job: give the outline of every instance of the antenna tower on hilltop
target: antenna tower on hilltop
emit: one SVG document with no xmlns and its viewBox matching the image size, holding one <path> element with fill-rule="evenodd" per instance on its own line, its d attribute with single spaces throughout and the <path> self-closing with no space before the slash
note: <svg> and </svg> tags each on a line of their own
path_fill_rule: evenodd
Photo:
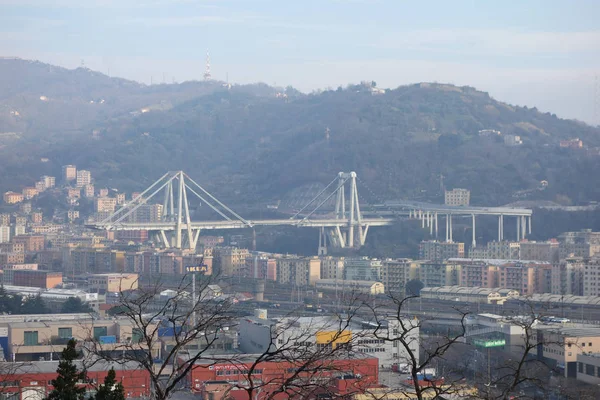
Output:
<svg viewBox="0 0 600 400">
<path fill-rule="evenodd" d="M 208 50 L 207 49 L 206 58 L 206 66 L 204 74 L 204 80 L 211 80 L 210 60 L 210 58 Z"/>
</svg>

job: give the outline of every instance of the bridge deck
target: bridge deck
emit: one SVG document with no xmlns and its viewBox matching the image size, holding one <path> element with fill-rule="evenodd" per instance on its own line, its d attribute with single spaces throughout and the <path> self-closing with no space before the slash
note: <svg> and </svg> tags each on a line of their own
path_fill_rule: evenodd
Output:
<svg viewBox="0 0 600 400">
<path fill-rule="evenodd" d="M 249 220 L 249 226 L 241 221 L 229 221 L 225 220 L 221 221 L 191 221 L 191 229 L 237 229 L 246 228 L 250 226 L 287 226 L 308 227 L 343 227 L 348 226 L 347 220 L 333 219 L 314 219 L 306 220 L 284 219 L 274 219 L 272 220 Z M 85 225 L 90 228 L 115 230 L 162 230 L 166 231 L 175 230 L 177 226 L 175 222 L 154 222 L 150 223 L 98 223 Z M 361 218 L 362 225 L 377 226 L 383 226 L 390 225 L 396 220 L 393 218 Z M 187 229 L 187 224 L 182 222 L 181 229 Z M 356 221 L 355 226 L 360 225 Z"/>
</svg>

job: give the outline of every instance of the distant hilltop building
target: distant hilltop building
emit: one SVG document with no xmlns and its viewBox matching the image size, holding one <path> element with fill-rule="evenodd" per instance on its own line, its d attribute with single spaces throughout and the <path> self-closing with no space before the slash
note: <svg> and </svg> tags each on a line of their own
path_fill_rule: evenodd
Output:
<svg viewBox="0 0 600 400">
<path fill-rule="evenodd" d="M 501 131 L 490 129 L 484 129 L 478 131 L 479 136 L 492 136 L 496 135 L 499 136 L 501 135 Z"/>
<path fill-rule="evenodd" d="M 456 188 L 450 191 L 446 190 L 445 193 L 445 205 L 454 206 L 468 206 L 470 203 L 470 190 L 460 188 Z"/>
<path fill-rule="evenodd" d="M 560 148 L 580 149 L 583 148 L 583 141 L 578 138 L 572 138 L 574 139 L 565 140 L 561 140 L 560 143 Z"/>
<path fill-rule="evenodd" d="M 77 176 L 77 169 L 75 165 L 66 165 L 62 167 L 62 177 L 64 182 L 68 182 L 71 181 L 76 180 Z"/>
<path fill-rule="evenodd" d="M 504 144 L 509 147 L 518 146 L 523 144 L 523 142 L 520 136 L 516 135 L 505 135 L 504 138 Z"/>
</svg>

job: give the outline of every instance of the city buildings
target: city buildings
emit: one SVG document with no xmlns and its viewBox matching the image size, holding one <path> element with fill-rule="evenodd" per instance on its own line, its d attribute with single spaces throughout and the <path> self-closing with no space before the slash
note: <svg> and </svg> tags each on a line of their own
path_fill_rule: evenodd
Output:
<svg viewBox="0 0 600 400">
<path fill-rule="evenodd" d="M 188 385 L 193 392 L 205 399 L 222 399 L 225 392 L 229 400 L 248 399 L 248 392 L 244 390 L 231 390 L 238 386 L 248 386 L 247 382 L 249 374 L 253 376 L 255 389 L 253 398 L 296 398 L 300 392 L 303 399 L 313 399 L 324 398 L 325 393 L 332 397 L 350 399 L 353 395 L 367 392 L 369 388 L 378 384 L 379 378 L 378 359 L 369 355 L 345 357 L 341 354 L 330 360 L 316 360 L 310 370 L 300 361 L 296 362 L 290 361 L 272 362 L 266 361 L 256 362 L 260 354 L 246 354 L 239 361 L 231 362 L 226 361 L 214 362 L 207 360 L 200 360 L 196 362 L 187 378 Z M 289 389 L 290 393 L 277 393 L 281 388 L 282 382 L 292 382 L 301 381 L 320 382 L 323 387 L 321 391 L 316 390 L 307 386 L 312 394 L 306 393 L 299 387 Z M 299 370 L 306 367 L 306 371 Z"/>
<path fill-rule="evenodd" d="M 344 279 L 358 281 L 372 281 L 376 282 L 380 281 L 381 277 L 382 261 L 377 259 L 371 259 L 367 257 L 363 257 L 359 258 L 344 258 Z"/>
<path fill-rule="evenodd" d="M 76 173 L 76 186 L 77 188 L 81 188 L 87 185 L 90 185 L 92 181 L 91 174 L 91 172 L 86 170 L 78 170 Z"/>
<path fill-rule="evenodd" d="M 99 197 L 94 199 L 94 208 L 95 212 L 101 212 L 114 213 L 114 212 L 116 208 L 117 202 L 115 198 L 103 197 Z"/>
<path fill-rule="evenodd" d="M 213 249 L 213 266 L 216 273 L 225 276 L 238 276 L 244 269 L 246 265 L 246 259 L 250 254 L 248 249 L 242 249 L 235 247 L 217 247 Z"/>
<path fill-rule="evenodd" d="M 382 282 L 387 292 L 395 293 L 399 293 L 403 291 L 407 282 L 413 279 L 418 279 L 419 262 L 404 258 L 400 259 L 387 259 L 382 261 L 380 281 Z"/>
<path fill-rule="evenodd" d="M 94 274 L 88 277 L 88 286 L 91 292 L 106 293 L 108 292 L 113 293 L 119 293 L 125 291 L 138 289 L 138 281 L 139 279 L 138 274 L 132 273 L 107 273 L 103 274 Z"/>
<path fill-rule="evenodd" d="M 419 250 L 419 260 L 440 261 L 450 258 L 460 258 L 464 257 L 464 243 L 446 242 L 441 242 L 434 240 L 429 241 L 424 241 L 420 243 Z"/>
<path fill-rule="evenodd" d="M 68 182 L 76 180 L 77 176 L 77 170 L 76 166 L 72 165 L 66 165 L 62 167 L 62 176 L 63 182 L 69 183 Z"/>
<path fill-rule="evenodd" d="M 23 187 L 22 193 L 25 200 L 28 200 L 33 198 L 39 194 L 38 189 L 37 189 L 34 187 L 25 187 L 24 189 Z"/>
<path fill-rule="evenodd" d="M 586 259 L 584 265 L 583 288 L 583 296 L 600 296 L 600 257 L 595 257 L 591 259 Z"/>
<path fill-rule="evenodd" d="M 591 352 L 577 355 L 577 369 L 576 376 L 577 380 L 584 382 L 591 385 L 600 386 L 600 351 L 597 350 L 596 352 Z"/>
<path fill-rule="evenodd" d="M 580 257 L 572 257 L 552 264 L 551 285 L 551 293 L 562 295 L 583 295 L 585 264 L 585 260 Z"/>
<path fill-rule="evenodd" d="M 578 357 L 583 354 L 594 353 L 600 352 L 600 328 L 580 325 L 564 326 L 546 325 L 538 324 L 535 329 L 537 342 L 544 345 L 538 346 L 533 350 L 537 355 L 551 366 L 563 372 L 565 377 L 576 378 L 578 369 Z"/>
<path fill-rule="evenodd" d="M 392 364 L 407 363 L 411 355 L 416 356 L 418 363 L 419 333 L 418 321 L 409 319 L 401 320 L 405 327 L 410 327 L 409 332 L 402 331 L 406 341 L 410 346 L 410 354 L 397 342 L 392 340 L 388 341 L 379 339 L 374 332 L 376 326 L 366 321 L 360 321 L 342 322 L 334 316 L 283 318 L 275 320 L 252 317 L 239 319 L 239 331 L 240 335 L 239 344 L 241 350 L 247 353 L 261 353 L 269 349 L 273 350 L 297 342 L 320 345 L 338 346 L 351 343 L 353 351 L 377 357 L 381 368 L 391 368 Z M 379 328 L 378 336 L 398 337 L 401 331 L 399 320 L 390 319 L 382 322 L 383 326 Z"/>
<path fill-rule="evenodd" d="M 0 243 L 7 243 L 10 241 L 11 235 L 11 230 L 10 226 L 6 225 L 0 225 Z"/>
<path fill-rule="evenodd" d="M 421 289 L 420 296 L 424 299 L 432 299 L 449 301 L 466 302 L 493 304 L 503 304 L 508 298 L 515 298 L 519 296 L 519 292 L 515 290 L 498 288 L 465 287 L 461 286 L 444 286 L 440 287 L 429 287 Z"/>
<path fill-rule="evenodd" d="M 32 269 L 15 269 L 5 268 L 3 271 L 3 283 L 7 285 L 30 287 L 35 287 L 45 289 L 54 288 L 63 284 L 62 272 L 57 272 Z"/>
<path fill-rule="evenodd" d="M 524 240 L 520 242 L 520 260 L 531 260 L 553 262 L 559 261 L 559 242 L 554 239 L 548 241 L 542 242 L 530 241 Z"/>
<path fill-rule="evenodd" d="M 320 256 L 321 266 L 321 279 L 335 279 L 339 280 L 344 279 L 344 267 L 345 261 L 344 257 Z"/>
<path fill-rule="evenodd" d="M 284 256 L 276 259 L 277 273 L 277 282 L 283 284 L 290 284 L 296 286 L 305 286 L 314 285 L 317 280 L 320 279 L 321 260 L 317 257 Z"/>
<path fill-rule="evenodd" d="M 24 195 L 20 193 L 10 191 L 5 193 L 4 192 L 3 199 L 6 204 L 16 204 L 23 201 L 24 199 Z"/>
<path fill-rule="evenodd" d="M 479 247 L 471 248 L 469 252 L 469 258 L 484 259 L 493 259 L 516 260 L 520 259 L 520 242 L 500 241 L 492 241 L 487 243 L 485 247 Z"/>
<path fill-rule="evenodd" d="M 458 188 L 453 188 L 455 189 L 448 191 L 447 189 L 445 192 L 445 205 L 454 206 L 468 206 L 470 203 L 470 190 Z"/>
<path fill-rule="evenodd" d="M 44 399 L 53 389 L 51 381 L 57 377 L 58 357 L 53 360 L 37 360 L 19 363 L 2 377 L 2 396 L 6 398 L 27 400 Z M 103 382 L 111 367 L 115 372 L 115 380 L 122 385 L 126 398 L 142 398 L 150 395 L 150 377 L 147 370 L 136 368 L 137 363 L 131 362 L 114 362 L 110 363 L 99 359 L 88 366 L 84 361 L 77 360 L 73 362 L 79 371 L 86 369 L 87 382 L 82 382 L 81 385 L 86 388 L 86 398 L 93 395 L 96 391 L 99 383 Z M 63 344 L 56 347 L 61 348 Z"/>
<path fill-rule="evenodd" d="M 277 264 L 275 259 L 266 254 L 255 253 L 248 256 L 245 261 L 245 269 L 243 276 L 256 279 L 263 279 L 273 281 L 277 281 Z"/>
</svg>

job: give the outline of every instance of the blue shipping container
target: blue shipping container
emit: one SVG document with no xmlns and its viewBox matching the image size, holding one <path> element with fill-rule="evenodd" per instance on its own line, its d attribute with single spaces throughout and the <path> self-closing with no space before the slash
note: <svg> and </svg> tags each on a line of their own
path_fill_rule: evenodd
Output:
<svg viewBox="0 0 600 400">
<path fill-rule="evenodd" d="M 108 336 L 100 336 L 99 338 L 99 342 L 102 344 L 111 344 L 116 343 L 116 336 L 114 335 L 110 335 Z"/>
</svg>

